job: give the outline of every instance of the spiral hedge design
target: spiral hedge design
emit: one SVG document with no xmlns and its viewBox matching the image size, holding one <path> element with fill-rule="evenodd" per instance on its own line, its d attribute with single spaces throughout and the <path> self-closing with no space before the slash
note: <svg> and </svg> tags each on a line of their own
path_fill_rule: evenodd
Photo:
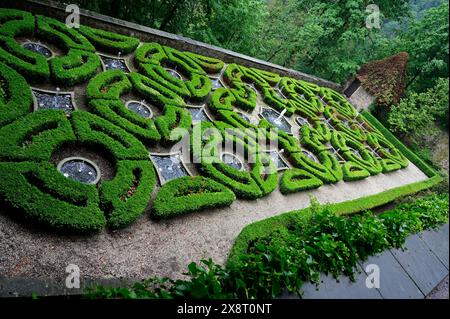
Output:
<svg viewBox="0 0 450 319">
<path fill-rule="evenodd" d="M 164 218 L 230 204 L 237 198 L 254 199 L 266 196 L 279 186 L 283 194 L 293 193 L 340 181 L 352 181 L 404 168 L 410 163 L 376 128 L 365 122 L 351 104 L 339 93 L 307 82 L 236 64 L 225 64 L 220 60 L 174 49 L 157 43 L 141 43 L 138 39 L 85 26 L 71 30 L 63 23 L 51 18 L 11 9 L 0 9 L 0 200 L 16 212 L 53 228 L 82 232 L 98 231 L 105 227 L 118 228 L 128 225 L 144 212 L 151 201 L 157 177 L 148 152 L 153 147 L 170 147 L 192 131 L 192 117 L 185 107 L 204 103 L 215 120 L 196 124 L 202 135 L 211 128 L 216 129 L 216 135 L 201 140 L 191 139 L 191 150 L 202 176 L 184 177 L 170 181 L 159 188 L 152 210 L 154 218 Z M 52 154 L 64 145 L 76 145 L 92 147 L 114 161 L 115 177 L 96 186 L 82 184 L 64 177 L 50 162 Z M 44 84 L 82 88 L 87 110 L 76 110 L 69 116 L 58 110 L 33 110 L 32 87 Z M 294 135 L 276 128 L 264 118 L 253 124 L 240 117 L 237 111 L 255 114 L 261 105 L 269 106 L 285 115 L 292 123 L 298 115 L 306 121 Z M 247 155 L 254 159 L 247 170 L 239 170 L 224 163 L 220 158 L 218 148 L 225 141 L 232 141 Z M 132 93 L 158 107 L 161 114 L 155 118 L 143 118 L 128 109 L 123 98 Z M 257 139 L 262 133 L 267 139 L 278 143 L 290 165 L 280 178 L 274 162 Z M 127 56 L 134 69 L 128 73 L 118 70 L 102 71 L 100 53 L 119 54 Z M 35 38 L 55 46 L 60 51 L 50 59 L 21 47 L 20 37 Z M 221 78 L 226 86 L 214 90 L 211 77 Z M 167 67 L 174 68 L 182 75 L 182 79 L 174 77 L 167 71 Z M 315 159 L 308 156 L 305 150 L 315 155 Z M 231 135 L 228 129 L 235 129 Z"/>
</svg>

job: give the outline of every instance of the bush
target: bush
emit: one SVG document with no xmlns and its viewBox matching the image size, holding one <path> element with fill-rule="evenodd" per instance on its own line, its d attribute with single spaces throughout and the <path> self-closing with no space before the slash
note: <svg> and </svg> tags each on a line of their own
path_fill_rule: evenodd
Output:
<svg viewBox="0 0 450 319">
<path fill-rule="evenodd" d="M 449 85 L 449 79 L 439 79 L 434 87 L 422 93 L 412 93 L 407 97 L 402 99 L 398 105 L 393 106 L 388 116 L 388 122 L 391 129 L 402 136 L 408 135 L 412 140 L 422 145 L 425 139 L 437 134 L 438 130 L 435 123 L 443 124 L 448 130 L 449 95 L 448 97 Z"/>
<path fill-rule="evenodd" d="M 96 147 L 100 146 L 110 154 L 113 156 L 112 160 L 144 160 L 148 159 L 148 152 L 144 145 L 132 135 L 119 127 L 100 117 L 90 113 L 81 111 L 76 111 L 71 114 L 71 120 L 73 128 L 79 142 Z"/>
<path fill-rule="evenodd" d="M 111 32 L 82 25 L 79 29 L 79 32 L 83 35 L 94 45 L 97 50 L 102 50 L 113 53 L 118 53 L 127 54 L 132 52 L 136 49 L 139 44 L 139 39 L 132 37 L 119 34 Z"/>
<path fill-rule="evenodd" d="M 177 107 L 178 106 L 165 105 L 163 115 L 159 117 L 155 120 L 155 124 L 157 128 L 161 135 L 163 145 L 168 146 L 181 140 L 186 132 L 187 135 L 192 123 L 192 118 L 190 113 L 185 109 Z M 180 134 L 175 133 L 179 132 Z"/>
<path fill-rule="evenodd" d="M 153 144 L 159 141 L 161 137 L 152 119 L 147 119 L 140 116 L 127 108 L 121 100 L 94 99 L 89 102 L 89 105 L 93 111 L 105 119 L 130 133 L 143 142 L 149 144 Z"/>
<path fill-rule="evenodd" d="M 113 99 L 117 100 L 120 99 L 120 96 L 127 93 L 131 91 L 132 85 L 127 76 L 127 74 L 120 70 L 108 70 L 108 71 L 100 73 L 92 79 L 90 81 L 87 86 L 86 91 L 86 97 L 88 100 L 95 99 Z"/>
<path fill-rule="evenodd" d="M 167 104 L 183 107 L 185 106 L 184 100 L 178 95 L 156 81 L 138 73 L 133 72 L 129 75 L 134 89 L 141 95 L 153 103 L 157 106 L 162 107 Z"/>
<path fill-rule="evenodd" d="M 25 162 L 15 163 L 1 162 L 0 167 L 0 198 L 11 206 L 24 214 L 24 216 L 49 227 L 67 232 L 93 232 L 101 230 L 106 222 L 103 213 L 99 208 L 99 201 L 95 186 L 79 183 L 65 177 L 60 173 L 49 163 L 44 162 L 38 163 Z"/>
<path fill-rule="evenodd" d="M 48 81 L 50 74 L 49 66 L 46 59 L 41 55 L 35 52 L 33 52 L 24 48 L 13 38 L 7 37 L 0 35 L 0 61 L 7 65 L 19 73 L 31 82 L 43 82 Z"/>
<path fill-rule="evenodd" d="M 314 189 L 319 187 L 323 185 L 322 181 L 313 175 L 303 170 L 299 169 L 290 169 L 285 171 L 280 181 L 280 190 L 282 194 L 286 194 L 293 193 L 306 190 Z"/>
<path fill-rule="evenodd" d="M 350 217 L 337 216 L 327 207 L 319 206 L 315 201 L 309 209 L 297 212 L 297 216 L 282 215 L 247 226 L 241 233 L 236 242 L 225 268 L 216 264 L 210 259 L 201 261 L 202 265 L 192 263 L 188 265 L 187 280 L 174 280 L 167 278 L 151 278 L 129 288 L 106 288 L 97 286 L 88 290 L 87 296 L 93 298 L 228 298 L 252 299 L 274 298 L 286 291 L 299 293 L 304 282 L 320 283 L 320 272 L 329 273 L 336 278 L 342 274 L 349 276 L 351 280 L 355 280 L 354 271 L 358 262 L 392 247 L 400 248 L 404 243 L 406 237 L 412 233 L 435 227 L 448 221 L 448 194 L 426 197 L 412 204 L 402 205 L 389 212 L 376 216 L 371 212 Z"/>
<path fill-rule="evenodd" d="M 57 84 L 64 86 L 71 86 L 82 83 L 88 80 L 96 74 L 98 68 L 101 67 L 101 62 L 99 57 L 97 54 L 85 51 L 74 49 L 70 49 L 67 55 L 63 57 L 56 57 L 50 60 L 50 68 L 52 77 Z"/>
<path fill-rule="evenodd" d="M 64 143 L 76 140 L 69 121 L 63 111 L 59 110 L 43 110 L 31 113 L 1 128 L 0 129 L 0 158 L 5 161 L 48 161 L 55 150 Z"/>
<path fill-rule="evenodd" d="M 19 74 L 11 68 L 0 62 L 0 127 L 5 125 L 28 113 L 31 110 L 33 102 L 31 89 L 25 79 Z"/>
<path fill-rule="evenodd" d="M 163 48 L 160 44 L 152 42 L 153 43 L 144 43 L 140 46 L 136 50 L 134 58 L 136 63 L 141 67 L 142 65 L 149 64 L 161 65 L 161 61 L 162 62 L 167 60 L 167 56 Z"/>
<path fill-rule="evenodd" d="M 34 18 L 31 13 L 14 9 L 0 8 L 0 35 L 12 37 L 31 34 L 34 32 L 35 23 L 34 22 Z"/>
<path fill-rule="evenodd" d="M 113 180 L 103 182 L 99 190 L 102 209 L 107 217 L 107 222 L 110 227 L 115 229 L 124 227 L 128 225 L 141 215 L 147 206 L 156 182 L 155 172 L 153 166 L 149 160 L 145 161 L 131 161 L 123 160 L 117 162 L 116 169 L 116 174 Z"/>
<path fill-rule="evenodd" d="M 197 212 L 201 210 L 214 208 L 228 206 L 236 199 L 235 195 L 227 188 L 221 184 L 211 179 L 199 176 L 193 177 L 182 177 L 168 182 L 162 186 L 158 193 L 153 206 L 152 216 L 158 219 L 172 217 L 193 212 Z"/>
<path fill-rule="evenodd" d="M 163 87 L 167 90 L 169 90 L 183 98 L 189 98 L 191 95 L 183 80 L 176 78 L 168 73 L 164 68 L 158 65 L 146 64 L 141 66 L 142 73 L 149 78 L 157 83 L 162 87 Z"/>
<path fill-rule="evenodd" d="M 190 52 L 184 52 L 184 55 L 191 59 L 193 61 L 203 69 L 206 73 L 210 74 L 214 74 L 219 72 L 223 69 L 224 65 L 223 61 L 222 61 L 218 59 L 204 56 Z"/>
<path fill-rule="evenodd" d="M 67 52 L 71 49 L 78 49 L 86 51 L 90 51 L 95 52 L 95 49 L 89 41 L 74 28 L 68 28 L 65 23 L 59 21 L 51 18 L 40 15 L 36 15 L 36 20 L 37 34 L 47 41 L 56 45 L 60 47 Z"/>
</svg>

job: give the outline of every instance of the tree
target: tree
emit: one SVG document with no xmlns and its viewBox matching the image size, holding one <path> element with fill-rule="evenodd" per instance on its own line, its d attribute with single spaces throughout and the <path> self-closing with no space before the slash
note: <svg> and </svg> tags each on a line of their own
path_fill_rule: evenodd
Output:
<svg viewBox="0 0 450 319">
<path fill-rule="evenodd" d="M 444 79 L 438 79 L 435 86 L 425 92 L 419 93 L 412 93 L 406 98 L 402 99 L 400 103 L 392 108 L 388 116 L 388 122 L 392 130 L 398 133 L 403 137 L 408 136 L 414 143 L 421 144 L 426 138 L 434 136 L 438 131 L 436 123 L 443 124 L 448 130 L 449 108 L 449 98 L 448 94 L 449 88 L 449 78 Z"/>
</svg>

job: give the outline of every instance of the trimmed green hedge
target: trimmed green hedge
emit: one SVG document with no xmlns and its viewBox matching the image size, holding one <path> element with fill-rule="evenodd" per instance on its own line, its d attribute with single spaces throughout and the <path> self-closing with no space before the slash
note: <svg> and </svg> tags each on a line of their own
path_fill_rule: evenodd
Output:
<svg viewBox="0 0 450 319">
<path fill-rule="evenodd" d="M 32 34 L 34 31 L 35 25 L 35 21 L 33 16 L 31 13 L 14 9 L 0 8 L 0 35 L 12 37 L 16 36 Z"/>
<path fill-rule="evenodd" d="M 312 174 L 300 169 L 289 169 L 284 172 L 280 181 L 280 190 L 282 194 L 296 193 L 296 192 L 313 189 L 317 188 L 323 185 L 323 182 Z"/>
<path fill-rule="evenodd" d="M 157 129 L 153 120 L 148 118 L 144 118 L 135 113 L 127 108 L 123 102 L 119 99 L 118 100 L 98 99 L 94 99 L 89 102 L 89 105 L 93 111 L 105 119 L 130 133 L 143 142 L 149 144 L 153 144 L 159 141 L 161 137 Z"/>
<path fill-rule="evenodd" d="M 390 132 L 371 114 L 367 111 L 363 111 L 361 114 L 371 125 L 381 132 L 386 139 L 396 147 L 400 150 L 401 153 L 405 156 L 415 165 L 420 169 L 429 177 L 433 177 L 437 175 L 436 171 L 423 161 L 415 154 L 410 150 L 401 142 Z"/>
<path fill-rule="evenodd" d="M 129 75 L 134 89 L 142 96 L 161 108 L 168 104 L 184 107 L 185 103 L 183 99 L 178 95 L 156 81 L 136 72 L 131 72 Z"/>
<path fill-rule="evenodd" d="M 55 150 L 64 143 L 71 142 L 76 140 L 69 121 L 63 111 L 59 110 L 43 110 L 31 113 L 1 128 L 0 129 L 0 159 L 4 161 L 48 161 Z"/>
<path fill-rule="evenodd" d="M 132 135 L 121 128 L 98 116 L 87 112 L 80 111 L 76 111 L 71 113 L 71 120 L 75 134 L 77 137 L 79 142 L 95 147 L 102 146 L 108 153 L 113 155 L 113 160 L 121 160 L 125 159 L 132 160 L 144 160 L 148 159 L 148 151 L 142 143 Z"/>
<path fill-rule="evenodd" d="M 24 48 L 13 38 L 0 35 L 0 61 L 9 66 L 22 75 L 31 82 L 47 82 L 50 76 L 50 71 L 46 58 L 35 52 L 33 52 Z"/>
<path fill-rule="evenodd" d="M 99 202 L 96 186 L 79 183 L 65 177 L 57 171 L 55 167 L 49 163 L 43 162 L 39 163 L 25 162 L 16 163 L 0 162 L 0 199 L 7 202 L 11 206 L 24 214 L 24 216 L 32 219 L 54 229 L 73 232 L 93 232 L 101 230 L 107 224 L 103 213 L 99 208 Z"/>
<path fill-rule="evenodd" d="M 122 228 L 128 225 L 137 219 L 144 211 L 147 206 L 156 183 L 156 175 L 152 164 L 149 160 L 145 161 L 129 161 L 125 160 L 117 162 L 116 169 L 116 174 L 113 180 L 103 182 L 99 190 L 101 206 L 107 217 L 107 223 L 112 228 Z"/>
<path fill-rule="evenodd" d="M 67 52 L 71 49 L 78 49 L 88 51 L 95 52 L 95 49 L 91 43 L 81 34 L 77 30 L 73 28 L 68 28 L 65 23 L 59 21 L 55 19 L 47 17 L 40 15 L 36 15 L 36 24 L 37 34 L 49 42 L 59 46 Z"/>
<path fill-rule="evenodd" d="M 98 55 L 94 53 L 75 49 L 70 49 L 67 55 L 62 57 L 56 57 L 50 60 L 50 68 L 52 77 L 57 84 L 64 86 L 71 86 L 82 83 L 93 77 L 101 66 L 101 61 Z"/>
<path fill-rule="evenodd" d="M 0 127 L 1 127 L 11 122 L 28 113 L 32 108 L 33 101 L 31 89 L 25 79 L 19 74 L 11 68 L 0 62 Z"/>
<path fill-rule="evenodd" d="M 155 119 L 155 124 L 158 130 L 161 135 L 162 143 L 163 145 L 168 146 L 181 140 L 184 135 L 189 133 L 188 131 L 192 124 L 192 116 L 186 109 L 175 106 L 169 105 L 165 105 L 163 115 Z"/>
<path fill-rule="evenodd" d="M 86 91 L 86 97 L 88 100 L 95 99 L 120 99 L 120 96 L 127 93 L 131 91 L 132 87 L 133 87 L 126 73 L 120 70 L 108 70 L 108 71 L 100 73 L 90 80 L 87 86 Z"/>
<path fill-rule="evenodd" d="M 132 52 L 138 47 L 139 43 L 139 39 L 132 37 L 110 32 L 103 30 L 81 25 L 78 31 L 89 40 L 95 47 L 98 51 L 98 49 L 113 53 L 118 53 L 127 54 Z"/>
<path fill-rule="evenodd" d="M 152 216 L 157 219 L 173 217 L 178 215 L 201 211 L 201 210 L 227 206 L 229 206 L 236 198 L 233 192 L 221 184 L 211 179 L 199 176 L 193 177 L 184 177 L 169 181 L 160 188 L 154 203 L 152 211 Z"/>
</svg>

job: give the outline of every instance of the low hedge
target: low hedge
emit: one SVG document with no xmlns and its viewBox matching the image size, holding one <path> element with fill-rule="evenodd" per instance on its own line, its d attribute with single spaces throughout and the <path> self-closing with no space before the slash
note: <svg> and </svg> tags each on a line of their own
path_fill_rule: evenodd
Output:
<svg viewBox="0 0 450 319">
<path fill-rule="evenodd" d="M 252 177 L 256 182 L 261 190 L 264 197 L 276 189 L 278 185 L 278 180 L 277 167 L 269 154 L 265 153 L 260 153 L 253 156 L 256 156 L 255 163 L 251 163 L 252 167 L 250 173 Z"/>
<path fill-rule="evenodd" d="M 204 69 L 187 55 L 183 52 L 170 47 L 164 46 L 163 48 L 167 56 L 167 62 L 172 65 L 176 65 L 180 69 L 182 73 L 186 74 L 190 74 L 195 73 L 202 75 L 207 75 Z"/>
<path fill-rule="evenodd" d="M 343 180 L 346 181 L 354 181 L 364 179 L 370 176 L 371 174 L 367 169 L 358 163 L 351 161 L 346 161 L 342 166 L 343 176 Z"/>
<path fill-rule="evenodd" d="M 201 169 L 202 173 L 211 178 L 224 185 L 233 191 L 238 198 L 247 199 L 255 199 L 264 196 L 264 194 L 250 172 L 237 170 L 222 162 L 210 163 L 201 162 Z"/>
<path fill-rule="evenodd" d="M 31 13 L 14 9 L 0 8 L 0 35 L 12 37 L 31 34 L 34 32 L 35 24 L 34 16 Z"/>
<path fill-rule="evenodd" d="M 221 184 L 211 179 L 199 176 L 192 177 L 184 177 L 169 181 L 160 188 L 152 208 L 152 217 L 157 219 L 168 218 L 187 213 L 198 212 L 202 210 L 226 206 L 229 206 L 236 198 L 233 192 Z"/>
<path fill-rule="evenodd" d="M 168 104 L 183 107 L 185 106 L 185 103 L 182 97 L 181 97 L 156 81 L 136 72 L 131 72 L 129 75 L 134 89 L 142 96 L 161 108 Z"/>
<path fill-rule="evenodd" d="M 151 43 L 144 43 L 136 49 L 134 57 L 135 62 L 140 66 L 146 64 L 150 64 L 161 65 L 161 62 L 165 61 L 168 59 L 166 54 L 162 46 L 157 43 L 153 42 Z"/>
<path fill-rule="evenodd" d="M 37 34 L 47 41 L 56 45 L 60 47 L 67 52 L 71 49 L 78 49 L 88 51 L 95 52 L 94 46 L 81 34 L 77 30 L 73 28 L 68 28 L 65 23 L 59 21 L 55 19 L 40 15 L 36 15 L 36 26 Z"/>
<path fill-rule="evenodd" d="M 188 98 L 192 96 L 189 90 L 186 86 L 184 81 L 175 77 L 168 73 L 162 66 L 150 64 L 146 64 L 141 66 L 141 71 L 144 75 L 157 83 L 162 87 L 163 87 L 167 90 L 171 91 L 176 94 L 183 98 Z"/>
<path fill-rule="evenodd" d="M 95 147 L 101 146 L 110 154 L 114 157 L 112 160 L 144 160 L 148 159 L 148 151 L 142 143 L 132 135 L 121 128 L 98 116 L 84 111 L 76 111 L 71 113 L 71 120 L 73 128 L 79 142 Z"/>
<path fill-rule="evenodd" d="M 50 76 L 50 71 L 46 58 L 35 52 L 33 52 L 24 48 L 13 38 L 0 35 L 0 61 L 12 68 L 23 76 L 29 81 L 34 83 L 37 82 L 47 82 Z"/>
<path fill-rule="evenodd" d="M 192 60 L 202 68 L 206 73 L 211 74 L 219 73 L 223 68 L 224 66 L 224 62 L 218 59 L 205 56 L 185 51 L 184 54 L 186 56 Z"/>
<path fill-rule="evenodd" d="M 81 25 L 78 31 L 84 36 L 94 45 L 97 50 L 102 50 L 116 54 L 120 52 L 123 54 L 127 54 L 132 52 L 138 47 L 139 43 L 139 39 L 132 37 L 103 30 Z"/>
<path fill-rule="evenodd" d="M 112 123 L 118 126 L 131 134 L 144 143 L 149 144 L 153 144 L 160 141 L 161 137 L 157 129 L 153 120 L 149 118 L 144 118 L 135 113 L 127 108 L 121 100 L 94 99 L 89 102 L 89 105 L 95 113 Z"/>
<path fill-rule="evenodd" d="M 212 89 L 212 82 L 207 76 L 194 73 L 191 73 L 190 80 L 185 82 L 186 86 L 191 94 L 190 99 L 194 102 L 201 102 L 205 100 L 208 96 Z"/>
<path fill-rule="evenodd" d="M 106 215 L 108 226 L 114 229 L 125 227 L 137 219 L 144 211 L 147 206 L 156 183 L 156 176 L 153 166 L 149 160 L 133 161 L 122 160 L 117 162 L 116 167 L 116 174 L 113 180 L 103 182 L 99 190 L 99 194 L 102 208 Z"/>
<path fill-rule="evenodd" d="M 298 169 L 289 169 L 284 172 L 280 181 L 280 192 L 283 194 L 295 193 L 301 191 L 309 190 L 317 188 L 323 185 L 323 182 L 312 174 L 304 170 Z"/>
<path fill-rule="evenodd" d="M 55 82 L 56 83 L 63 86 L 73 86 L 84 82 L 93 77 L 101 66 L 101 61 L 98 55 L 91 52 L 74 49 L 70 49 L 67 55 L 62 57 L 56 57 L 50 60 L 50 68 L 52 77 Z"/>
<path fill-rule="evenodd" d="M 397 147 L 402 154 L 407 157 L 409 161 L 410 161 L 425 173 L 429 177 L 437 176 L 437 172 L 422 160 L 401 142 L 390 132 L 372 115 L 367 111 L 363 111 L 361 114 L 371 125 L 381 132 L 386 139 L 396 147 Z"/>
<path fill-rule="evenodd" d="M 165 105 L 163 115 L 155 119 L 155 124 L 161 136 L 162 145 L 169 146 L 181 140 L 185 133 L 187 134 L 192 124 L 192 116 L 186 109 L 175 106 L 169 105 Z"/>
<path fill-rule="evenodd" d="M 120 70 L 108 70 L 108 71 L 100 73 L 90 80 L 87 86 L 86 91 L 86 97 L 88 100 L 95 99 L 112 99 L 116 100 L 120 99 L 120 96 L 127 93 L 131 91 L 132 85 L 126 73 Z"/>
<path fill-rule="evenodd" d="M 27 114 L 32 108 L 33 101 L 32 94 L 30 87 L 26 81 L 21 75 L 11 68 L 0 62 L 0 127 L 1 127 Z"/>
<path fill-rule="evenodd" d="M 42 110 L 40 111 L 31 113 L 7 125 L 0 128 L 0 159 L 4 161 L 48 161 L 55 150 L 64 143 L 76 140 L 69 121 L 63 111 L 59 110 Z"/>
<path fill-rule="evenodd" d="M 37 163 L 27 162 L 14 163 L 2 162 L 0 166 L 0 199 L 26 217 L 34 221 L 58 230 L 73 232 L 93 232 L 101 230 L 107 224 L 103 213 L 99 208 L 99 201 L 96 186 L 79 183 L 65 177 L 52 165 L 46 162 Z"/>
<path fill-rule="evenodd" d="M 265 299 L 279 297 L 284 292 L 296 293 L 300 296 L 303 283 L 310 282 L 318 284 L 320 280 L 320 273 L 330 274 L 337 279 L 342 274 L 349 276 L 352 281 L 356 279 L 355 270 L 359 262 L 390 248 L 402 248 L 408 235 L 427 229 L 434 228 L 448 221 L 448 194 L 423 198 L 414 203 L 399 206 L 389 212 L 377 216 L 372 213 L 346 218 L 336 216 L 326 207 L 321 207 L 315 203 L 300 215 L 279 224 L 279 216 L 271 219 L 247 226 L 241 234 L 242 249 L 234 252 L 225 267 L 214 263 L 212 259 L 202 260 L 200 264 L 193 262 L 188 265 L 187 278 L 182 280 L 154 277 L 136 283 L 131 287 L 106 288 L 101 286 L 92 287 L 86 292 L 89 298 L 137 298 L 240 299 Z"/>
</svg>

